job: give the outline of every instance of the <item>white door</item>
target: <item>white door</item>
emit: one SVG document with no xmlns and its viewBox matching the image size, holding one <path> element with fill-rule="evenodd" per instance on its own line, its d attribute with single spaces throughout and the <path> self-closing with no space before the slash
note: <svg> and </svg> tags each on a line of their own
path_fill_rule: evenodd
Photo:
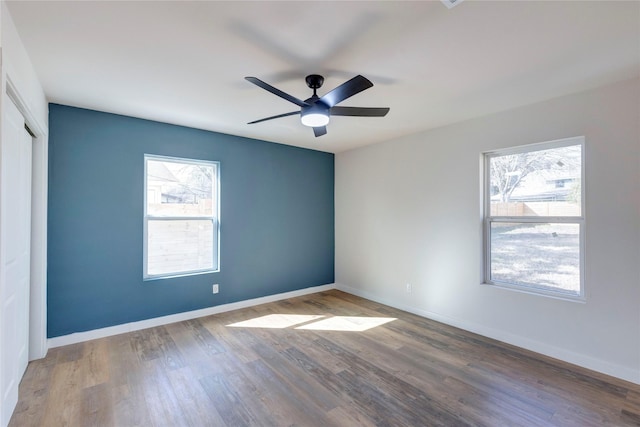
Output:
<svg viewBox="0 0 640 427">
<path fill-rule="evenodd" d="M 25 129 L 24 118 L 12 101 L 5 94 L 3 99 L 2 136 L 0 140 L 0 381 L 1 413 L 0 426 L 6 426 L 16 405 L 18 394 L 18 385 L 28 364 L 30 268 L 31 200 L 32 139 Z"/>
</svg>

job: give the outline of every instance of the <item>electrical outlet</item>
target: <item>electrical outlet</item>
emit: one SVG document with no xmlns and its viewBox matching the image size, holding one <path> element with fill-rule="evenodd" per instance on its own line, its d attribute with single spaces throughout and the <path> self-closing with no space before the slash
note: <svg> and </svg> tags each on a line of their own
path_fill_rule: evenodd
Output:
<svg viewBox="0 0 640 427">
<path fill-rule="evenodd" d="M 213 294 L 217 294 L 219 291 L 219 285 L 217 284 L 213 284 L 212 286 L 212 290 Z"/>
<path fill-rule="evenodd" d="M 409 283 L 407 283 L 406 286 L 406 291 L 407 293 L 411 293 L 412 291 L 412 285 Z"/>
</svg>

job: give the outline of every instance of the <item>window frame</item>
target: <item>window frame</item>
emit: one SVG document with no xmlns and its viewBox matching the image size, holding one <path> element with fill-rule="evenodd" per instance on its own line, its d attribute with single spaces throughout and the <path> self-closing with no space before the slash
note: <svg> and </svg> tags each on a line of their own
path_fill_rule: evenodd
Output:
<svg viewBox="0 0 640 427">
<path fill-rule="evenodd" d="M 143 280 L 147 281 L 213 273 L 220 272 L 220 162 L 216 161 L 166 156 L 144 153 L 144 160 L 143 228 Z M 158 216 L 151 215 L 147 212 L 148 180 L 147 168 L 149 160 L 156 161 L 172 162 L 183 164 L 213 166 L 214 170 L 213 178 L 215 181 L 212 187 L 214 208 L 211 216 Z M 149 242 L 148 229 L 149 220 L 158 221 L 211 220 L 213 224 L 213 267 L 211 268 L 193 270 L 158 274 L 148 274 L 148 246 Z"/>
<path fill-rule="evenodd" d="M 482 202 L 483 242 L 483 285 L 487 285 L 531 294 L 578 302 L 586 302 L 585 277 L 585 142 L 585 136 L 580 136 L 489 151 L 482 154 L 483 176 Z M 580 216 L 491 216 L 491 188 L 490 159 L 496 157 L 545 150 L 580 145 L 581 149 L 580 204 Z M 545 288 L 491 279 L 491 223 L 523 223 L 577 224 L 579 228 L 579 272 L 580 288 L 578 294 Z"/>
</svg>

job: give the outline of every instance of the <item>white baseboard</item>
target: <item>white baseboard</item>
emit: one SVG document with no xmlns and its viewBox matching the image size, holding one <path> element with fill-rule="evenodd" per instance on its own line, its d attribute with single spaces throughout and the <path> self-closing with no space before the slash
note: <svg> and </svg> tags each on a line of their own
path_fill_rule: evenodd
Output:
<svg viewBox="0 0 640 427">
<path fill-rule="evenodd" d="M 334 285 L 336 289 L 389 306 L 468 331 L 531 351 L 614 377 L 640 385 L 640 371 L 614 364 L 533 340 L 527 338 L 491 328 L 442 315 L 402 304 L 382 298 L 375 294 L 338 283 Z"/>
<path fill-rule="evenodd" d="M 335 289 L 335 284 L 330 284 L 318 286 L 242 301 L 196 310 L 128 323 L 82 332 L 74 333 L 67 335 L 47 339 L 48 348 L 53 348 L 120 334 L 178 322 L 225 312 L 231 311 L 286 299 Z"/>
</svg>

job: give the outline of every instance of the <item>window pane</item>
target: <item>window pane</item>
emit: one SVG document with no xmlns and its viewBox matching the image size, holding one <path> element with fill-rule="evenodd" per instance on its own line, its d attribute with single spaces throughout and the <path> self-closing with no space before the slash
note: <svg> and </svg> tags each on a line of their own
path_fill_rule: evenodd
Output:
<svg viewBox="0 0 640 427">
<path fill-rule="evenodd" d="M 149 219 L 147 230 L 148 235 L 147 260 L 148 275 L 174 274 L 207 269 L 214 269 L 214 224 L 212 220 L 153 220 Z"/>
<path fill-rule="evenodd" d="M 580 224 L 538 223 L 515 223 L 493 222 L 490 229 L 491 237 L 491 262 L 490 272 L 492 281 L 501 282 L 569 293 L 573 295 L 580 295 L 580 241 Z"/>
<path fill-rule="evenodd" d="M 571 146 L 490 157 L 490 216 L 581 216 L 581 145 Z"/>
<path fill-rule="evenodd" d="M 148 159 L 147 164 L 147 214 L 153 216 L 212 216 L 216 210 L 214 193 L 216 172 L 215 165 L 182 163 L 171 161 L 154 160 Z"/>
</svg>

